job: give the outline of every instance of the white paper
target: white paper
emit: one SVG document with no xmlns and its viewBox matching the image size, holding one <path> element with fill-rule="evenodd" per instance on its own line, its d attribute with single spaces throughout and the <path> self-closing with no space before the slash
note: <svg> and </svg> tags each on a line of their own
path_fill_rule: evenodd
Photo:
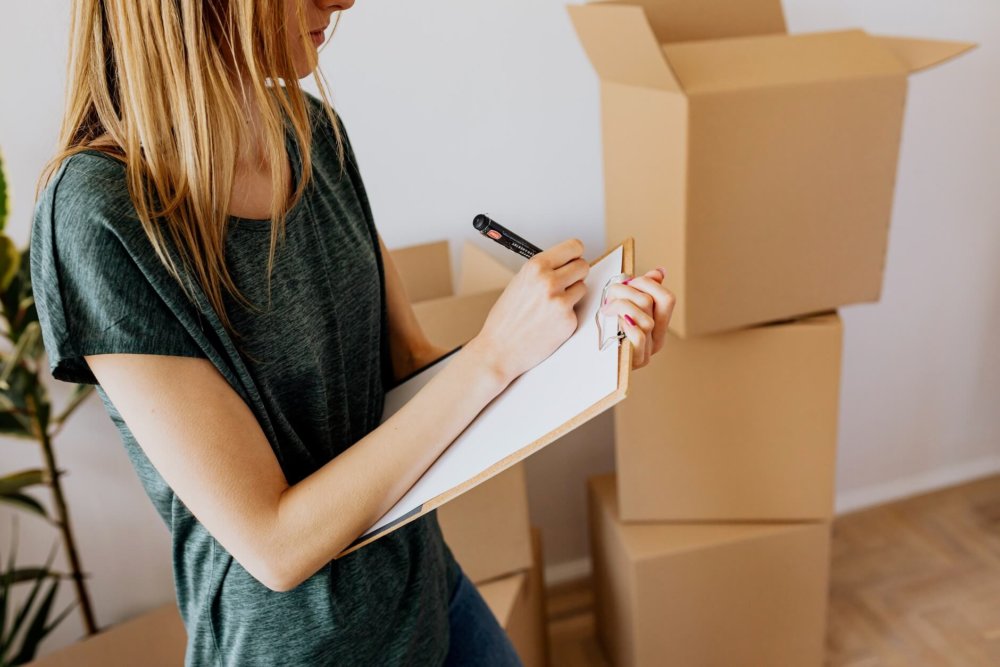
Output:
<svg viewBox="0 0 1000 667">
<path fill-rule="evenodd" d="M 618 378 L 618 345 L 610 345 L 600 352 L 595 314 L 599 307 L 603 285 L 611 278 L 621 272 L 623 248 L 619 247 L 591 268 L 586 280 L 587 294 L 577 305 L 578 326 L 573 335 L 545 360 L 515 380 L 483 410 L 402 498 L 399 502 L 361 537 L 367 537 L 419 508 L 435 497 L 479 475 L 505 458 L 548 434 L 617 390 Z M 387 393 L 382 418 L 383 423 L 454 359 L 453 354 Z"/>
</svg>

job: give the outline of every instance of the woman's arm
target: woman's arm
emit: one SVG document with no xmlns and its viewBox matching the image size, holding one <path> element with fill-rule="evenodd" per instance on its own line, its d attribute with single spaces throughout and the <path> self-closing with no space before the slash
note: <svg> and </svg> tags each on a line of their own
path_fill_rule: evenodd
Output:
<svg viewBox="0 0 1000 667">
<path fill-rule="evenodd" d="M 583 297 L 589 265 L 582 259 L 583 244 L 573 238 L 535 256 L 525 264 L 498 299 L 479 335 L 462 348 L 452 361 L 391 418 L 307 478 L 289 487 L 263 432 L 249 408 L 207 359 L 172 356 L 124 354 L 86 355 L 86 361 L 153 465 L 190 511 L 248 572 L 274 591 L 289 591 L 321 568 L 389 510 L 481 410 L 515 378 L 551 354 L 577 327 L 574 305 Z"/>
</svg>

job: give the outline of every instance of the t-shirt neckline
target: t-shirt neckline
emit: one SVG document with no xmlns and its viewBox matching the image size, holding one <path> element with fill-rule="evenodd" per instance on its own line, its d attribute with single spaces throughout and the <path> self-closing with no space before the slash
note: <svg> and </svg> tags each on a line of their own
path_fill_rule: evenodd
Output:
<svg viewBox="0 0 1000 667">
<path fill-rule="evenodd" d="M 299 186 L 301 177 L 301 158 L 294 133 L 290 128 L 286 128 L 285 136 L 287 153 L 292 173 L 293 191 Z M 257 231 L 270 231 L 272 224 L 272 218 L 258 219 L 229 215 L 228 220 L 233 228 L 246 229 Z M 304 205 L 305 196 L 304 193 L 286 215 L 286 225 L 292 220 Z"/>
</svg>

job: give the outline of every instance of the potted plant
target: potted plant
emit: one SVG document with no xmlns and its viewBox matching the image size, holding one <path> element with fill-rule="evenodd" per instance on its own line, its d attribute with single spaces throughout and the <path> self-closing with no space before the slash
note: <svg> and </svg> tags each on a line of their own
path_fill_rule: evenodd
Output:
<svg viewBox="0 0 1000 667">
<path fill-rule="evenodd" d="M 59 531 L 71 571 L 62 575 L 49 569 L 54 553 L 43 568 L 15 568 L 16 536 L 4 571 L 0 572 L 0 666 L 20 664 L 33 658 L 39 642 L 68 614 L 68 608 L 50 624 L 47 620 L 61 576 L 73 582 L 86 633 L 90 635 L 98 632 L 71 528 L 69 513 L 60 482 L 63 471 L 57 468 L 52 441 L 72 413 L 92 393 L 93 385 L 76 385 L 65 405 L 56 414 L 40 376 L 45 353 L 31 288 L 29 249 L 20 252 L 4 231 L 9 212 L 7 186 L 0 156 L 0 335 L 5 340 L 0 355 L 0 435 L 31 441 L 38 445 L 41 457 L 41 467 L 6 473 L 0 470 L 0 502 L 44 519 Z M 34 585 L 23 606 L 13 615 L 7 615 L 13 586 L 30 582 Z M 52 517 L 39 501 L 28 492 L 33 487 L 48 487 L 52 495 Z M 52 581 L 33 613 L 31 607 L 46 578 Z M 25 630 L 19 649 L 14 650 L 17 631 L 24 626 Z"/>
</svg>

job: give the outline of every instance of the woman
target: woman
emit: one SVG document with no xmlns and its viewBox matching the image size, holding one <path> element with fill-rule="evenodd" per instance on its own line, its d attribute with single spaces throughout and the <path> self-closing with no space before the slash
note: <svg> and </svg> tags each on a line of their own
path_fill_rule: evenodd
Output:
<svg viewBox="0 0 1000 667">
<path fill-rule="evenodd" d="M 477 336 L 409 403 L 380 427 L 384 387 L 443 354 L 421 332 L 375 225 L 347 136 L 328 104 L 302 92 L 296 81 L 317 69 L 317 49 L 335 12 L 349 9 L 354 0 L 75 0 L 69 88 L 60 150 L 43 177 L 33 225 L 30 259 L 38 312 L 54 378 L 94 384 L 152 501 L 172 534 L 175 588 L 188 635 L 186 665 L 343 665 L 518 664 L 509 642 L 445 546 L 433 513 L 339 560 L 331 560 L 390 507 L 494 396 L 558 347 L 577 326 L 572 306 L 583 296 L 588 267 L 580 241 L 570 238 L 529 260 L 503 293 Z M 624 317 L 637 368 L 661 347 L 673 304 L 658 269 L 613 289 L 607 308 Z"/>
</svg>

